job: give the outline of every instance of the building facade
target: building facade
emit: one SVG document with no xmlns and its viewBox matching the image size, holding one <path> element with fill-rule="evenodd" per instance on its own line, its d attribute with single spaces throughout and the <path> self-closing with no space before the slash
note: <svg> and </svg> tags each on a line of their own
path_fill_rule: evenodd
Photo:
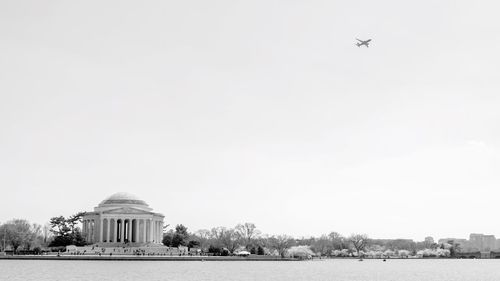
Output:
<svg viewBox="0 0 500 281">
<path fill-rule="evenodd" d="M 496 239 L 494 235 L 488 235 L 473 233 L 474 234 L 470 234 L 470 239 L 471 247 L 480 251 L 491 251 L 496 249 L 497 247 L 496 243 Z"/>
<path fill-rule="evenodd" d="M 99 244 L 99 246 L 121 246 L 125 245 L 132 246 L 141 246 L 151 244 L 161 244 L 163 233 L 164 217 L 161 213 L 156 213 L 142 200 L 131 194 L 121 192 L 112 195 L 104 200 L 95 208 L 93 212 L 87 212 L 82 219 L 82 232 L 87 242 L 91 244 Z"/>
</svg>

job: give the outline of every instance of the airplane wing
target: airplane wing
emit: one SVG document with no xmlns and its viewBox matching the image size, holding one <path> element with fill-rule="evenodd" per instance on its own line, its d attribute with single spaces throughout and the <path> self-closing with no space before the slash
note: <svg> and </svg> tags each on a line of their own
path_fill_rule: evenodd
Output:
<svg viewBox="0 0 500 281">
<path fill-rule="evenodd" d="M 357 40 L 362 43 L 363 43 L 363 41 L 357 38 L 355 39 Z"/>
</svg>

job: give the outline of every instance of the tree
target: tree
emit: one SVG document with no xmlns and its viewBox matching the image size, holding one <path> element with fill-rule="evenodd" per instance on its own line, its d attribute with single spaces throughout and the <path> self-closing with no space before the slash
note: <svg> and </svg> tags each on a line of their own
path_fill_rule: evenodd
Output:
<svg viewBox="0 0 500 281">
<path fill-rule="evenodd" d="M 85 212 L 79 212 L 67 218 L 63 216 L 54 217 L 50 219 L 50 225 L 51 229 L 50 231 L 54 234 L 54 238 L 49 245 L 52 247 L 73 245 L 82 246 L 86 244 L 80 229 L 77 225 L 81 222 L 82 218 L 85 214 Z"/>
<path fill-rule="evenodd" d="M 33 246 L 38 245 L 39 241 L 41 241 L 40 226 L 36 224 L 30 224 L 27 220 L 19 219 L 14 219 L 0 226 L 0 234 L 2 241 L 5 239 L 6 244 L 10 245 L 16 253 L 20 247 L 29 251 Z"/>
<path fill-rule="evenodd" d="M 410 256 L 410 251 L 406 250 L 400 250 L 399 249 L 398 254 L 401 258 L 408 258 L 409 254 Z"/>
<path fill-rule="evenodd" d="M 239 246 L 237 239 L 238 237 L 235 232 L 234 229 L 228 229 L 224 227 L 215 227 L 217 228 L 212 228 L 211 233 L 212 239 L 214 240 L 215 246 L 221 247 L 225 247 L 230 253 L 233 253 L 235 249 Z"/>
<path fill-rule="evenodd" d="M 252 244 L 252 239 L 256 238 L 259 234 L 260 236 L 260 231 L 256 229 L 256 227 L 254 223 L 250 223 L 246 223 L 237 225 L 234 230 L 236 235 L 241 240 L 241 244 L 243 244 L 248 249 Z"/>
<path fill-rule="evenodd" d="M 171 243 L 171 247 L 187 246 L 187 242 L 185 238 L 181 235 L 177 233 L 176 232 L 172 238 Z"/>
<path fill-rule="evenodd" d="M 185 246 L 188 244 L 189 234 L 187 229 L 188 228 L 181 224 L 180 224 L 176 226 L 174 236 L 173 234 L 171 245 L 173 247 Z"/>
<path fill-rule="evenodd" d="M 188 248 L 198 248 L 200 245 L 199 241 L 195 240 L 190 240 L 188 243 Z"/>
<path fill-rule="evenodd" d="M 55 234 L 53 235 L 60 236 L 67 236 L 71 230 L 71 229 L 67 224 L 66 218 L 63 216 L 59 216 L 57 217 L 52 217 L 50 220 L 51 232 Z"/>
<path fill-rule="evenodd" d="M 322 235 L 322 236 L 313 240 L 310 246 L 311 246 L 311 250 L 312 250 L 316 253 L 320 254 L 322 256 L 326 255 L 333 250 L 329 247 L 331 247 L 331 242 L 328 235 Z"/>
<path fill-rule="evenodd" d="M 210 237 L 211 234 L 209 230 L 204 229 L 200 229 L 202 230 L 199 230 L 192 235 L 190 236 L 194 239 L 199 242 L 199 246 L 203 251 L 208 250 L 209 243 Z"/>
<path fill-rule="evenodd" d="M 210 245 L 208 249 L 208 253 L 210 253 L 214 255 L 220 255 L 222 250 L 222 249 L 213 245 Z"/>
<path fill-rule="evenodd" d="M 353 235 L 349 236 L 348 240 L 352 245 L 356 251 L 359 257 L 361 251 L 365 250 L 369 240 L 368 236 L 365 234 L 351 234 Z"/>
<path fill-rule="evenodd" d="M 454 241 L 450 241 L 447 243 L 451 243 L 451 246 L 448 248 L 450 252 L 450 256 L 453 257 L 454 257 L 459 253 L 460 253 L 462 249 L 461 250 L 461 245 L 458 243 L 454 243 Z"/>
<path fill-rule="evenodd" d="M 7 230 L 5 225 L 0 224 L 0 247 L 1 251 L 0 252 L 4 252 L 5 251 L 7 235 Z"/>
<path fill-rule="evenodd" d="M 189 235 L 187 229 L 188 228 L 181 224 L 180 224 L 178 225 L 177 225 L 175 229 L 175 233 L 176 233 L 185 237 L 188 237 Z"/>
<path fill-rule="evenodd" d="M 172 244 L 172 240 L 174 235 L 174 231 L 172 230 L 171 230 L 166 233 L 163 234 L 162 244 L 166 246 L 171 247 Z"/>
<path fill-rule="evenodd" d="M 395 252 L 392 250 L 389 249 L 387 250 L 383 253 L 384 256 L 389 258 L 395 255 Z"/>
<path fill-rule="evenodd" d="M 277 236 L 273 236 L 269 238 L 269 245 L 271 248 L 276 250 L 281 257 L 285 257 L 287 250 L 294 245 L 295 241 L 294 240 L 291 236 L 284 235 L 281 235 Z"/>
<path fill-rule="evenodd" d="M 265 255 L 265 252 L 263 247 L 262 246 L 258 246 L 257 251 L 257 255 Z"/>
<path fill-rule="evenodd" d="M 332 249 L 333 250 L 340 250 L 344 248 L 344 237 L 340 234 L 336 232 L 330 232 L 329 236 Z"/>
<path fill-rule="evenodd" d="M 35 224 L 31 224 L 29 233 L 28 234 L 28 238 L 25 244 L 26 244 L 26 250 L 30 250 L 36 246 L 40 246 L 43 240 L 42 231 L 42 226 L 38 224 L 34 223 Z"/>
<path fill-rule="evenodd" d="M 188 245 L 190 235 L 189 235 L 187 227 L 181 224 L 180 224 L 176 226 L 175 231 L 171 230 L 166 233 L 163 234 L 163 238 L 162 241 L 163 245 L 171 247 L 175 247 L 184 246 Z"/>
<path fill-rule="evenodd" d="M 71 232 L 75 232 L 76 229 L 78 224 L 82 222 L 82 218 L 86 215 L 86 212 L 79 212 L 73 215 L 72 215 L 66 219 L 67 224 L 70 229 Z"/>
<path fill-rule="evenodd" d="M 310 248 L 311 247 L 303 245 L 301 246 L 294 246 L 289 249 L 288 252 L 291 257 L 308 258 L 314 255 L 314 254 Z"/>
</svg>

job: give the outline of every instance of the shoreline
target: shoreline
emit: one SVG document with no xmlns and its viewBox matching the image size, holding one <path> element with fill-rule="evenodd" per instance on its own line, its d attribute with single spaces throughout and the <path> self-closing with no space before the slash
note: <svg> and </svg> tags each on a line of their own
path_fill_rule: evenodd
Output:
<svg viewBox="0 0 500 281">
<path fill-rule="evenodd" d="M 55 255 L 0 255 L 0 260 L 50 260 L 73 261 L 196 261 L 200 262 L 211 261 L 287 261 L 306 261 L 309 259 L 291 258 L 283 258 L 266 256 L 256 257 L 221 256 L 146 256 L 124 255 L 107 256 L 89 255 L 63 255 L 59 256 Z M 437 260 L 460 259 L 469 259 L 471 258 L 431 257 L 426 257 L 424 258 L 386 258 L 387 261 L 394 260 Z M 332 257 L 330 258 L 315 258 L 312 260 L 359 260 L 355 257 Z M 365 258 L 362 260 L 384 260 L 384 258 Z M 476 259 L 496 259 L 494 258 L 473 258 Z"/>
<path fill-rule="evenodd" d="M 226 257 L 222 256 L 194 256 L 190 257 L 180 256 L 112 256 L 75 256 L 63 255 L 59 256 L 53 255 L 44 256 L 26 255 L 7 255 L 3 256 L 0 256 L 0 260 L 50 260 L 93 261 L 197 261 L 201 262 L 208 261 L 297 261 L 300 259 L 290 258 L 260 257 L 238 257 L 230 256 Z"/>
</svg>

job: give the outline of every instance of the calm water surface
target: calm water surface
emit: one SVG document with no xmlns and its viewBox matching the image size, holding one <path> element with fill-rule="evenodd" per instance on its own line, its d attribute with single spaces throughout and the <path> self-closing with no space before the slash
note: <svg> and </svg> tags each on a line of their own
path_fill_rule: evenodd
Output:
<svg viewBox="0 0 500 281">
<path fill-rule="evenodd" d="M 306 281 L 326 280 L 347 281 L 375 281 L 379 280 L 410 281 L 445 281 L 449 280 L 458 281 L 500 281 L 500 260 L 390 260 L 386 263 L 379 260 L 366 260 L 362 262 L 354 260 L 326 260 L 295 262 L 273 262 L 261 261 L 255 262 L 239 261 L 229 262 L 209 261 L 205 262 L 187 261 L 32 261 L 0 260 L 0 280 L 18 281 L 36 280 L 43 281 L 103 280 L 116 281 L 143 280 L 154 281 L 158 280 L 181 281 L 191 280 L 196 281 L 205 280 L 209 281 L 232 280 L 236 281 L 247 280 Z"/>
</svg>

